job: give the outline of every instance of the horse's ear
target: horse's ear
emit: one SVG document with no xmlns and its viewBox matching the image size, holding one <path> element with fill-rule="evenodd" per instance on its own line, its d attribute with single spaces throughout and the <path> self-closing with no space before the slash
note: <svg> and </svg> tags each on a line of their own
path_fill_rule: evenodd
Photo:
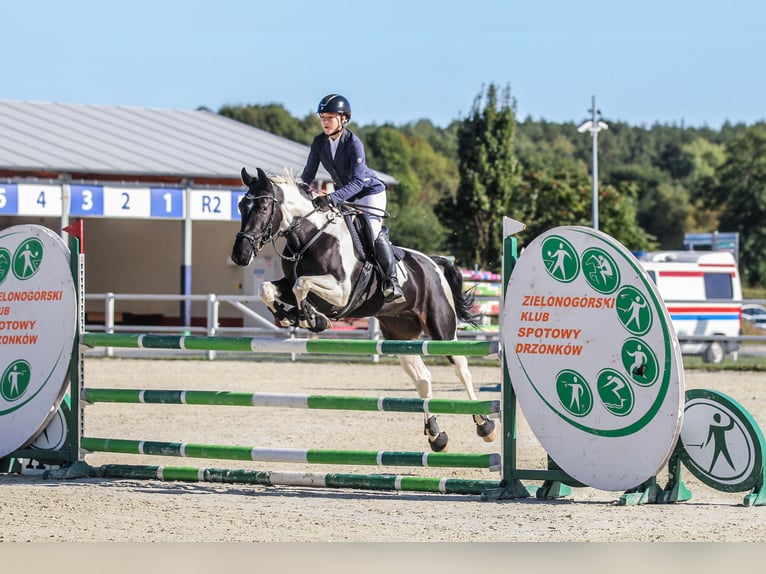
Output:
<svg viewBox="0 0 766 574">
<path fill-rule="evenodd" d="M 255 169 L 257 169 L 257 175 L 258 179 L 262 182 L 262 185 L 267 185 L 269 180 L 265 172 L 259 167 Z"/>
<path fill-rule="evenodd" d="M 245 167 L 243 167 L 241 171 L 241 177 L 244 184 L 249 187 L 252 180 L 252 178 L 248 172 L 247 171 Z"/>
</svg>

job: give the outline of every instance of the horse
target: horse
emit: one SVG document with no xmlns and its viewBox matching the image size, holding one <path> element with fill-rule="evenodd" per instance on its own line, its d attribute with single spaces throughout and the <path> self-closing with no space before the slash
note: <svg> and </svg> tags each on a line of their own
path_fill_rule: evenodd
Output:
<svg viewBox="0 0 766 574">
<path fill-rule="evenodd" d="M 402 258 L 397 263 L 397 273 L 405 301 L 384 302 L 373 263 L 365 257 L 344 216 L 352 212 L 362 215 L 352 203 L 343 203 L 339 207 L 320 211 L 313 206 L 311 193 L 297 177 L 289 173 L 280 177 L 268 174 L 258 167 L 254 177 L 243 166 L 240 177 L 248 190 L 238 204 L 242 223 L 233 243 L 231 259 L 238 266 L 248 266 L 269 241 L 279 253 L 275 242 L 283 237 L 285 243 L 281 255 L 283 278 L 262 283 L 259 295 L 273 315 L 277 324 L 284 327 L 297 326 L 317 333 L 329 328 L 333 319 L 377 317 L 383 338 L 397 340 L 414 340 L 424 335 L 434 340 L 455 340 L 459 320 L 476 326 L 476 318 L 472 311 L 474 300 L 472 291 L 463 292 L 461 274 L 454 264 L 442 257 L 430 257 L 412 249 L 394 248 Z M 414 384 L 420 397 L 427 400 L 432 397 L 431 374 L 419 355 L 399 355 L 399 362 Z M 425 409 L 424 431 L 432 452 L 448 451 L 448 435 L 439 426 L 436 417 Z M 470 399 L 477 400 L 466 356 L 447 356 Z M 478 436 L 489 443 L 496 438 L 495 422 L 483 415 L 472 415 Z"/>
</svg>

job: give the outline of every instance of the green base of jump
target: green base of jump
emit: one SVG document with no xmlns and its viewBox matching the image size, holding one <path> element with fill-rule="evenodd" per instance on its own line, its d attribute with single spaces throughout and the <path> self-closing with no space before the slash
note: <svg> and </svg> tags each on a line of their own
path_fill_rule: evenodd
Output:
<svg viewBox="0 0 766 574">
<path fill-rule="evenodd" d="M 479 495 L 488 488 L 496 488 L 500 481 L 458 479 L 380 474 L 352 474 L 243 470 L 171 466 L 131 465 L 108 464 L 96 469 L 97 476 L 108 478 L 146 479 L 150 480 L 247 484 L 267 486 L 283 486 L 361 489 L 383 491 L 401 491 L 452 494 Z"/>
<path fill-rule="evenodd" d="M 634 489 L 625 492 L 620 498 L 618 502 L 619 506 L 627 506 L 645 504 L 668 504 L 690 500 L 693 496 L 681 480 L 671 480 L 664 489 L 657 484 L 656 477 L 652 477 Z"/>
<path fill-rule="evenodd" d="M 42 477 L 50 479 L 111 478 L 189 482 L 209 482 L 229 484 L 245 484 L 267 486 L 285 486 L 387 491 L 420 492 L 440 494 L 481 495 L 488 489 L 498 488 L 501 481 L 427 477 L 386 474 L 315 473 L 172 466 L 108 464 L 98 467 L 91 466 L 79 461 L 71 466 L 46 471 Z"/>
</svg>

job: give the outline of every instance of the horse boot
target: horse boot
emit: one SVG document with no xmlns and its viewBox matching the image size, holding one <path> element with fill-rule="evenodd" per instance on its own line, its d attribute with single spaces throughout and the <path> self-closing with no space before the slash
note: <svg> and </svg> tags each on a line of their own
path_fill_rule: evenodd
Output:
<svg viewBox="0 0 766 574">
<path fill-rule="evenodd" d="M 397 302 L 402 304 L 405 300 L 403 292 L 398 282 L 396 267 L 396 262 L 391 245 L 386 237 L 381 232 L 376 239 L 374 244 L 375 248 L 375 256 L 382 273 L 382 294 L 386 303 Z"/>
</svg>

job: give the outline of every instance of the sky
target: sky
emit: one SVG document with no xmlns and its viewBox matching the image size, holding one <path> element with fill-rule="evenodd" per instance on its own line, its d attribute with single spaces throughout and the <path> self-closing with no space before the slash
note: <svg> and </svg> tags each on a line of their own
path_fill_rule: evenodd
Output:
<svg viewBox="0 0 766 574">
<path fill-rule="evenodd" d="M 223 106 L 280 104 L 298 118 L 315 112 L 318 101 L 327 93 L 341 93 L 351 101 L 354 121 L 361 125 L 391 123 L 398 126 L 425 118 L 442 127 L 468 116 L 477 97 L 491 84 L 510 88 L 518 118 L 579 123 L 589 118 L 593 96 L 604 121 L 620 121 L 636 126 L 662 124 L 718 128 L 725 122 L 751 124 L 766 119 L 766 3 L 762 0 L 644 0 L 638 3 L 615 0 L 328 0 L 29 0 L 0 4 L 0 100 L 15 100 L 181 109 L 204 107 L 216 112 Z"/>
</svg>

